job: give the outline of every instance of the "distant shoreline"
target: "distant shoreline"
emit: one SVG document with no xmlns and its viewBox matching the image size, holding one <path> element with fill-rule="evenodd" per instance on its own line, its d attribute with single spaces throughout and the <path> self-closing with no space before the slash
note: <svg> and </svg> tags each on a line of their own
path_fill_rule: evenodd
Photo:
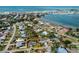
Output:
<svg viewBox="0 0 79 59">
<path fill-rule="evenodd" d="M 61 23 L 54 21 L 53 22 L 49 20 L 50 18 L 49 19 L 47 18 L 41 17 L 44 22 L 47 22 L 53 25 L 57 26 L 61 26 L 62 27 L 75 29 L 79 28 L 79 26 L 68 25 L 66 24 Z"/>
<path fill-rule="evenodd" d="M 64 27 L 66 28 L 70 28 L 75 29 L 79 28 L 79 27 L 69 26 L 70 25 L 65 25 L 58 23 L 58 24 L 47 21 L 43 20 L 43 18 L 41 18 L 42 20 L 41 21 L 48 23 L 52 24 L 51 25 Z"/>
</svg>

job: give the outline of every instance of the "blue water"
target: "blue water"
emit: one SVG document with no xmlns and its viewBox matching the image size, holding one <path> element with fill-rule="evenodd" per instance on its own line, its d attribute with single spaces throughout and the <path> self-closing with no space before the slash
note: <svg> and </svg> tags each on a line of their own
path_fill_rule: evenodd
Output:
<svg viewBox="0 0 79 59">
<path fill-rule="evenodd" d="M 64 8 L 79 8 L 79 6 L 0 6 L 0 12 L 9 11 L 9 12 L 12 11 L 19 11 L 17 12 L 23 11 L 21 12 L 26 11 L 42 11 L 55 9 Z"/>
<path fill-rule="evenodd" d="M 4 11 L 12 12 L 16 11 L 14 12 L 21 12 L 28 11 L 26 12 L 31 11 L 44 11 L 56 9 L 69 8 L 79 8 L 79 6 L 0 6 L 0 12 L 6 12 Z M 79 27 L 79 15 L 54 15 L 50 14 L 44 17 L 45 22 L 46 21 L 48 21 L 52 23 L 63 25 L 74 27 Z"/>
<path fill-rule="evenodd" d="M 54 23 L 59 25 L 63 25 L 67 27 L 74 27 L 74 28 L 78 27 L 79 29 L 79 15 L 56 15 L 50 14 L 46 16 L 45 15 L 44 20 L 45 20 L 51 23 Z"/>
</svg>

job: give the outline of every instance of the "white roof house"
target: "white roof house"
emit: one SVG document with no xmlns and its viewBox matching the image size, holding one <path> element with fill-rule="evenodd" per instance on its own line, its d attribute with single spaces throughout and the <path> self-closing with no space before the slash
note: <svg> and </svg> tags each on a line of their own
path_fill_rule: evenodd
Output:
<svg viewBox="0 0 79 59">
<path fill-rule="evenodd" d="M 21 34 L 24 34 L 26 32 L 24 31 L 20 31 Z"/>
<path fill-rule="evenodd" d="M 20 47 L 24 46 L 24 39 L 18 38 L 18 40 L 16 40 L 16 47 Z"/>
<path fill-rule="evenodd" d="M 26 37 L 26 34 L 21 34 L 21 37 Z"/>
<path fill-rule="evenodd" d="M 16 42 L 23 41 L 25 40 L 21 38 L 18 38 L 18 40 L 16 40 Z"/>
<path fill-rule="evenodd" d="M 43 30 L 41 29 L 38 29 L 34 31 L 39 32 Z"/>
<path fill-rule="evenodd" d="M 47 35 L 49 33 L 47 31 L 43 31 L 42 34 L 43 35 Z"/>
<path fill-rule="evenodd" d="M 25 29 L 24 26 L 20 25 L 22 26 L 19 26 L 19 30 L 24 30 Z"/>
<path fill-rule="evenodd" d="M 0 43 L 4 41 L 2 40 L 5 40 L 5 35 L 1 36 L 0 37 Z"/>
<path fill-rule="evenodd" d="M 25 31 L 21 31 L 20 30 L 21 34 L 20 33 L 21 37 L 26 37 L 26 35 Z"/>
<path fill-rule="evenodd" d="M 38 22 L 42 25 L 45 24 L 41 21 Z"/>
<path fill-rule="evenodd" d="M 11 28 L 11 27 L 7 27 L 9 31 Z"/>
</svg>

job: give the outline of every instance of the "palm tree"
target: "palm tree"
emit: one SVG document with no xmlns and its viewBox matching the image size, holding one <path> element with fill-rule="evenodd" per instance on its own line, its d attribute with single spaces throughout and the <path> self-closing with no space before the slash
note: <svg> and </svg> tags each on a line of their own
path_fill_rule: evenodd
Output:
<svg viewBox="0 0 79 59">
<path fill-rule="evenodd" d="M 76 31 L 79 32 L 79 28 L 76 28 Z"/>
<path fill-rule="evenodd" d="M 64 43 L 67 48 L 68 46 L 68 45 L 72 43 L 70 40 L 65 40 Z"/>
</svg>

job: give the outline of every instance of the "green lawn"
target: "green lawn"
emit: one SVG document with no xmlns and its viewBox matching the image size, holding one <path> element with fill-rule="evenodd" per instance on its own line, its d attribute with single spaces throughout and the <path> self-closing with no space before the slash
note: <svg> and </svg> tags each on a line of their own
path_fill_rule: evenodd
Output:
<svg viewBox="0 0 79 59">
<path fill-rule="evenodd" d="M 6 47 L 3 45 L 4 46 L 0 45 L 0 51 L 1 51 Z"/>
</svg>

